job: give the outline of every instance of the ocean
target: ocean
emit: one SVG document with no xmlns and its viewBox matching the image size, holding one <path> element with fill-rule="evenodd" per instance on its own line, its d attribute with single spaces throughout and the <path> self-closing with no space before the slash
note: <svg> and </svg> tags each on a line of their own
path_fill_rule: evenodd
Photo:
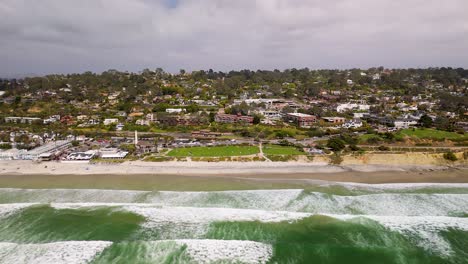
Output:
<svg viewBox="0 0 468 264">
<path fill-rule="evenodd" d="M 227 263 L 464 263 L 468 263 L 468 184 L 367 184 L 316 182 L 299 189 L 277 189 L 229 190 L 229 186 L 217 191 L 112 190 L 92 189 L 46 189 L 0 188 L 0 263 Z"/>
</svg>

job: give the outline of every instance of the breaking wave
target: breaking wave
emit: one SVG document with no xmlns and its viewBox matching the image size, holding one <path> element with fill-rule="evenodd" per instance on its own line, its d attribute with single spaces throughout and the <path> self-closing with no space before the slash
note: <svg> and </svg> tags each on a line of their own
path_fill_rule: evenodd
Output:
<svg viewBox="0 0 468 264">
<path fill-rule="evenodd" d="M 303 263 L 309 260 L 319 263 L 464 263 L 468 257 L 468 187 L 464 185 L 438 184 L 393 184 L 387 185 L 339 184 L 329 188 L 324 183 L 318 188 L 305 190 L 301 189 L 195 192 L 93 190 L 41 189 L 0 189 L 0 263 L 206 263 Z"/>
</svg>

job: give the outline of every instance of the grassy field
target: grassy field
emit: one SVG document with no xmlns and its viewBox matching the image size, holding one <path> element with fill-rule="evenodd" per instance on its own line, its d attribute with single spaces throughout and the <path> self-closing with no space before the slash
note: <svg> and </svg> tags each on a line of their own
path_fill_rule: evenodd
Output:
<svg viewBox="0 0 468 264">
<path fill-rule="evenodd" d="M 438 130 L 430 129 L 415 129 L 413 132 L 413 129 L 405 129 L 398 132 L 396 136 L 404 137 L 406 136 L 415 138 L 426 139 L 440 139 L 438 140 L 445 139 L 457 139 L 468 138 L 468 134 L 459 134 L 454 132 L 450 132 Z"/>
<path fill-rule="evenodd" d="M 269 145 L 265 145 L 264 147 L 263 145 L 263 151 L 265 155 L 304 155 L 305 153 L 301 151 L 294 147 L 288 146 Z"/>
<path fill-rule="evenodd" d="M 168 154 L 168 156 L 175 157 L 217 157 L 238 156 L 251 155 L 259 153 L 259 148 L 256 146 L 217 146 L 213 147 L 201 147 L 183 148 L 179 148 L 171 150 Z"/>
</svg>

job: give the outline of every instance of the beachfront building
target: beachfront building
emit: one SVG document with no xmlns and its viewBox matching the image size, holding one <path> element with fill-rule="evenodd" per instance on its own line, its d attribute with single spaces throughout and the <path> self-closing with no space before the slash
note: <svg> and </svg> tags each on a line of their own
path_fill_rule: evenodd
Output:
<svg viewBox="0 0 468 264">
<path fill-rule="evenodd" d="M 49 159 L 46 157 L 57 156 L 61 152 L 71 146 L 71 141 L 67 140 L 58 140 L 56 141 L 52 141 L 45 144 L 30 151 L 25 152 L 20 154 L 18 157 L 20 159 L 26 160 L 30 160 Z"/>
<path fill-rule="evenodd" d="M 96 155 L 96 151 L 92 150 L 88 150 L 90 151 L 82 152 L 74 152 L 69 154 L 62 162 L 88 162 Z"/>
<path fill-rule="evenodd" d="M 129 152 L 118 150 L 120 149 L 114 148 L 105 148 L 99 150 L 99 157 L 102 159 L 124 159 L 129 153 Z"/>
<path fill-rule="evenodd" d="M 309 127 L 313 125 L 313 124 L 317 122 L 317 120 L 316 116 L 306 114 L 302 113 L 289 113 L 286 115 L 286 119 L 288 122 L 296 124 L 299 127 Z"/>
</svg>

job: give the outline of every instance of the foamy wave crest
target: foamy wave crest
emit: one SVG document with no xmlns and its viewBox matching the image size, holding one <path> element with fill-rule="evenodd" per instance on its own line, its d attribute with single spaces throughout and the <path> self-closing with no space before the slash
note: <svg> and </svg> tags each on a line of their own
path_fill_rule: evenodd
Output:
<svg viewBox="0 0 468 264">
<path fill-rule="evenodd" d="M 32 206 L 36 204 L 34 203 L 18 203 L 16 204 L 0 204 L 0 218 L 5 217 L 6 217 L 23 209 Z"/>
<path fill-rule="evenodd" d="M 264 190 L 260 191 L 234 191 L 212 192 L 159 192 L 148 197 L 148 202 L 158 204 L 172 206 L 209 207 L 231 207 L 247 209 L 272 210 L 318 213 L 340 214 L 398 215 L 424 215 L 428 214 L 441 216 L 462 214 L 468 211 L 468 194 L 417 194 L 385 193 L 351 196 L 332 195 L 318 192 L 309 192 L 301 190 Z M 413 206 L 418 203 L 417 207 Z"/>
<path fill-rule="evenodd" d="M 445 216 L 459 216 L 468 212 L 468 194 L 451 194 L 399 193 L 380 193 L 346 196 L 292 189 L 288 190 L 262 190 L 240 191 L 190 192 L 171 192 L 163 191 L 157 192 L 135 191 L 100 190 L 40 190 L 0 189 L 0 202 L 12 202 L 69 203 L 73 202 L 84 203 L 146 203 L 164 206 L 181 207 L 203 207 L 207 208 L 216 207 L 281 211 L 305 212 L 317 214 L 321 213 L 328 214 L 348 214 L 420 216 L 424 215 Z"/>
<path fill-rule="evenodd" d="M 77 209 L 93 207 L 119 207 L 123 209 L 143 216 L 153 222 L 175 222 L 198 223 L 221 221 L 250 221 L 273 222 L 292 221 L 304 218 L 312 214 L 304 213 L 281 211 L 274 211 L 227 208 L 209 208 L 187 207 L 175 207 L 159 206 L 151 204 L 136 204 L 126 203 L 122 204 L 116 203 L 51 203 L 51 207 L 58 209 Z"/>
<path fill-rule="evenodd" d="M 267 263 L 273 254 L 272 245 L 253 241 L 227 240 L 195 239 L 176 239 L 174 240 L 136 241 L 130 241 L 115 243 L 112 249 L 107 251 L 94 260 L 95 263 L 179 263 L 183 264 L 216 263 L 241 263 L 248 264 Z"/>
<path fill-rule="evenodd" d="M 103 203 L 108 202 L 117 202 L 124 203 L 137 202 L 147 194 L 152 192 L 146 191 L 116 190 L 85 189 L 23 189 L 5 188 L 0 190 L 0 202 L 4 203 L 9 202 L 19 203 L 24 202 L 32 202 L 47 203 L 56 202 L 60 203 L 81 202 L 99 202 Z"/>
<path fill-rule="evenodd" d="M 359 183 L 347 182 L 334 182 L 332 183 L 330 182 L 323 185 L 340 185 L 345 187 L 349 189 L 356 189 L 379 190 L 383 191 L 388 190 L 408 190 L 429 189 L 427 188 L 436 189 L 440 189 L 463 188 L 468 188 L 468 183 L 396 183 L 374 184 Z"/>
<path fill-rule="evenodd" d="M 150 204 L 101 204 L 97 203 L 89 204 L 58 204 L 54 203 L 50 205 L 56 209 L 77 209 L 95 207 L 114 206 L 118 210 L 125 210 L 143 216 L 147 220 L 141 225 L 146 229 L 143 235 L 160 239 L 193 238 L 202 238 L 211 223 L 223 221 L 249 221 L 272 222 L 295 221 L 312 215 L 308 213 L 303 213 L 280 211 L 273 211 L 225 208 L 208 208 L 186 207 L 175 207 L 157 206 Z"/>
<path fill-rule="evenodd" d="M 463 218 L 439 216 L 379 216 L 365 215 L 361 216 L 343 215 L 329 215 L 332 217 L 343 220 L 359 221 L 360 218 L 370 219 L 377 222 L 390 230 L 398 232 L 414 240 L 418 245 L 426 250 L 441 254 L 447 256 L 453 253 L 450 243 L 443 238 L 441 232 L 453 229 L 464 231 L 468 231 L 468 218 Z"/>
<path fill-rule="evenodd" d="M 59 242 L 43 244 L 24 244 L 4 243 L 0 243 L 0 263 L 11 264 L 9 263 L 38 264 L 62 264 L 77 264 L 88 263 L 94 259 L 94 257 L 112 244 L 112 242 L 98 241 L 71 241 L 67 242 Z"/>
<path fill-rule="evenodd" d="M 294 211 L 301 211 L 315 213 L 344 214 L 388 215 L 413 216 L 421 216 L 430 214 L 436 216 L 457 215 L 462 214 L 468 211 L 468 194 L 399 194 L 391 193 L 375 194 L 355 196 L 345 196 L 329 195 L 321 193 L 310 193 L 299 198 L 289 204 L 288 209 Z"/>
<path fill-rule="evenodd" d="M 286 189 L 282 190 L 258 190 L 236 191 L 223 191 L 201 192 L 181 192 L 161 191 L 148 195 L 146 202 L 156 204 L 161 204 L 173 206 L 209 207 L 229 207 L 251 209 L 271 209 L 278 210 L 288 208 L 290 203 L 298 198 L 304 190 L 301 189 Z"/>
<path fill-rule="evenodd" d="M 237 263 L 243 263 L 250 264 L 258 263 L 260 264 L 265 263 L 272 257 L 272 247 L 271 245 L 250 241 L 228 240 L 174 240 L 179 244 L 188 246 L 186 250 L 190 257 L 194 259 L 198 263 L 211 263 L 223 261 L 234 261 Z"/>
</svg>

